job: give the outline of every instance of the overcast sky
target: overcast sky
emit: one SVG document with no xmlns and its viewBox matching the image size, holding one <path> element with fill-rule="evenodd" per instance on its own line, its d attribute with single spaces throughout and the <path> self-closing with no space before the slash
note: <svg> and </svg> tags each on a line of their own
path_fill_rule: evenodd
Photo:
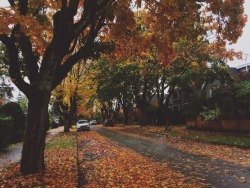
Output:
<svg viewBox="0 0 250 188">
<path fill-rule="evenodd" d="M 244 28 L 242 36 L 239 39 L 237 43 L 237 44 L 232 45 L 227 48 L 234 48 L 235 50 L 242 51 L 244 55 L 243 56 L 243 60 L 235 60 L 231 62 L 228 62 L 229 65 L 235 67 L 242 65 L 246 63 L 250 63 L 250 0 L 245 0 L 244 9 L 245 7 L 245 15 L 246 13 L 249 17 L 245 27 Z M 0 0 L 0 6 L 7 5 L 8 5 L 7 0 Z"/>
<path fill-rule="evenodd" d="M 248 20 L 245 27 L 244 27 L 242 36 L 241 36 L 237 42 L 238 43 L 231 46 L 229 47 L 234 49 L 242 51 L 244 54 L 243 60 L 237 60 L 227 63 L 231 66 L 237 66 L 245 64 L 246 62 L 249 63 L 250 63 L 250 2 L 249 0 L 245 0 L 244 9 L 245 7 L 245 14 L 249 15 L 248 16 Z M 246 58 L 247 56 L 247 60 Z M 247 54 L 249 55 L 246 55 Z"/>
</svg>

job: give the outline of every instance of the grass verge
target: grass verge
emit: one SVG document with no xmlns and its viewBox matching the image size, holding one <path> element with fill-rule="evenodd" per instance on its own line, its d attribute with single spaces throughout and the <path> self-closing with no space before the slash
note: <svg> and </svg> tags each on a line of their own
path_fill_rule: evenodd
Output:
<svg viewBox="0 0 250 188">
<path fill-rule="evenodd" d="M 137 126 L 131 127 L 133 126 L 126 128 L 132 130 L 132 132 L 144 133 L 145 134 L 156 134 L 165 135 L 168 137 L 176 138 L 185 139 L 204 142 L 223 145 L 233 146 L 243 148 L 250 148 L 250 134 L 245 134 L 229 132 L 204 131 L 196 130 L 190 130 L 186 129 L 186 126 L 172 126 L 171 125 L 170 130 L 165 131 L 165 127 L 153 126 L 142 127 Z"/>
<path fill-rule="evenodd" d="M 233 146 L 239 147 L 250 148 L 250 138 L 238 137 L 234 136 L 216 135 L 209 135 L 205 133 L 199 132 L 192 132 L 187 134 L 183 136 L 182 137 L 182 138 L 189 139 L 206 142 L 218 144 Z"/>
</svg>

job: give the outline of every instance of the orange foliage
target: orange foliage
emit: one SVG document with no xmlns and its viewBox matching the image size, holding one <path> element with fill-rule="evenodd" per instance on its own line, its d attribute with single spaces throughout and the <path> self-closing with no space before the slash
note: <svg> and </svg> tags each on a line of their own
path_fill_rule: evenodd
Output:
<svg viewBox="0 0 250 188">
<path fill-rule="evenodd" d="M 187 179 L 182 174 L 175 172 L 168 167 L 166 163 L 161 164 L 150 159 L 142 156 L 129 149 L 119 147 L 113 144 L 107 139 L 92 131 L 90 132 L 86 132 L 78 133 L 78 146 L 79 150 L 78 157 L 80 159 L 80 170 L 84 172 L 86 178 L 84 187 L 136 187 L 199 187 L 205 186 L 203 185 L 205 184 L 199 183 L 194 180 L 188 183 L 184 181 Z M 83 145 L 82 143 L 88 143 Z"/>
</svg>

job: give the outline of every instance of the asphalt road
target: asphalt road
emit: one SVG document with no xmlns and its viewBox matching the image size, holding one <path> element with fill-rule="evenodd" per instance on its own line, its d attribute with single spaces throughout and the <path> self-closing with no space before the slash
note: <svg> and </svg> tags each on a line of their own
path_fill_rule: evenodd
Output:
<svg viewBox="0 0 250 188">
<path fill-rule="evenodd" d="M 188 153 L 175 148 L 169 145 L 158 142 L 154 142 L 147 140 L 123 134 L 106 128 L 102 128 L 94 126 L 91 129 L 99 134 L 108 138 L 112 141 L 119 145 L 119 146 L 129 148 L 144 156 L 151 158 L 158 162 L 162 162 L 166 163 L 174 170 L 183 174 L 187 177 L 187 181 L 195 179 L 208 184 L 208 187 L 215 187 L 222 188 L 220 187 L 235 188 L 250 188 L 250 167 L 245 167 L 240 165 L 225 161 L 217 159 L 210 158 L 206 156 L 197 155 Z"/>
</svg>

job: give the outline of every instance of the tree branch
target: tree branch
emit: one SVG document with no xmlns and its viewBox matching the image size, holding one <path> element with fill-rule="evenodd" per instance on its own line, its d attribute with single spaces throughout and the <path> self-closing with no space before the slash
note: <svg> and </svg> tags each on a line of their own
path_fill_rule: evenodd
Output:
<svg viewBox="0 0 250 188">
<path fill-rule="evenodd" d="M 99 20 L 104 19 L 107 12 L 107 10 L 111 5 L 111 4 L 116 1 L 112 0 L 104 0 L 100 3 L 98 4 L 96 3 L 95 5 L 88 7 L 91 9 L 89 10 L 88 8 L 84 7 L 85 8 L 83 14 L 81 18 L 74 26 L 75 35 L 77 36 L 78 35 L 83 31 L 90 25 L 95 25 L 95 21 L 96 22 Z M 92 3 L 90 2 L 94 0 L 89 0 L 89 3 Z M 71 0 L 73 1 L 75 0 Z"/>
<path fill-rule="evenodd" d="M 13 83 L 28 97 L 30 96 L 30 94 L 31 86 L 24 81 L 21 75 L 20 70 L 20 65 L 18 57 L 18 50 L 13 40 L 6 35 L 5 34 L 1 34 L 0 36 L 0 40 L 6 47 L 9 54 L 9 59 L 10 57 L 9 64 L 9 73 Z"/>
<path fill-rule="evenodd" d="M 13 8 L 15 5 L 15 4 L 14 0 L 8 0 L 8 1 Z"/>
<path fill-rule="evenodd" d="M 76 15 L 77 13 L 78 3 L 79 5 L 79 0 L 70 0 L 68 8 L 69 15 L 72 17 Z"/>
<path fill-rule="evenodd" d="M 69 57 L 64 64 L 61 65 L 57 68 L 54 81 L 52 85 L 53 90 L 55 87 L 61 83 L 61 81 L 65 78 L 72 68 L 81 58 L 83 56 L 79 50 L 78 53 L 75 54 Z"/>
<path fill-rule="evenodd" d="M 28 0 L 19 0 L 18 3 L 19 10 L 21 15 L 26 15 L 28 12 Z"/>
<path fill-rule="evenodd" d="M 24 58 L 24 62 L 26 69 L 28 73 L 28 77 L 30 81 L 30 84 L 32 84 L 36 81 L 38 76 L 38 72 L 39 68 L 37 63 L 39 56 L 34 55 L 33 51 L 32 50 L 32 45 L 28 37 L 23 34 L 22 34 L 20 38 L 19 39 L 19 46 L 22 52 L 23 58 Z"/>
<path fill-rule="evenodd" d="M 62 0 L 62 3 L 61 10 L 65 10 L 67 7 L 67 0 Z"/>
</svg>

